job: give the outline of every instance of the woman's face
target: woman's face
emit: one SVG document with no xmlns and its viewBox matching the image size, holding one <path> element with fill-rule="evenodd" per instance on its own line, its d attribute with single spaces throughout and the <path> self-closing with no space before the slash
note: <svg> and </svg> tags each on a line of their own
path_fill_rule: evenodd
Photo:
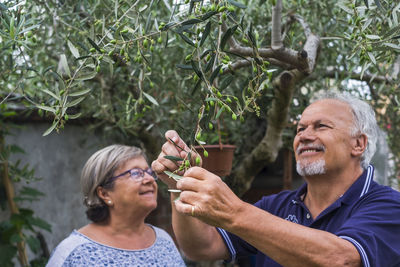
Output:
<svg viewBox="0 0 400 267">
<path fill-rule="evenodd" d="M 152 176 L 146 172 L 136 169 L 131 172 L 128 172 L 115 180 L 113 189 L 108 192 L 113 204 L 111 208 L 121 214 L 129 214 L 129 211 L 134 211 L 139 216 L 139 211 L 143 211 L 146 215 L 157 207 L 157 184 Z M 129 170 L 136 168 L 144 170 L 148 170 L 149 167 L 144 157 L 141 156 L 130 159 L 123 164 L 115 171 L 114 176 L 117 176 Z M 142 173 L 144 177 L 140 177 Z"/>
</svg>

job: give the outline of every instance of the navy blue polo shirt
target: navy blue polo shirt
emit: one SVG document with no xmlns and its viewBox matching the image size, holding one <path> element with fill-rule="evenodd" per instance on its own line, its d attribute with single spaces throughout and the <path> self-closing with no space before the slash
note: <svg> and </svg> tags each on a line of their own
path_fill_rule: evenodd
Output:
<svg viewBox="0 0 400 267">
<path fill-rule="evenodd" d="M 400 266 L 400 193 L 389 187 L 380 185 L 373 180 L 374 168 L 370 165 L 346 192 L 335 202 L 314 219 L 302 201 L 302 196 L 307 192 L 307 184 L 302 185 L 297 191 L 284 191 L 274 195 L 264 197 L 254 205 L 260 208 L 286 220 L 312 228 L 326 231 L 334 234 L 352 243 L 358 249 L 364 267 L 388 267 Z M 256 266 L 282 266 L 237 236 L 222 229 L 217 228 L 225 243 L 231 255 L 231 259 L 252 255 L 256 255 Z"/>
</svg>

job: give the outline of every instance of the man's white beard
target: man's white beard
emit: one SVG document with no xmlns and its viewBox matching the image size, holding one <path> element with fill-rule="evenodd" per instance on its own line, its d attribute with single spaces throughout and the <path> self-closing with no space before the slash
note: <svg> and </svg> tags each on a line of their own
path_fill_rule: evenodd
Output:
<svg viewBox="0 0 400 267">
<path fill-rule="evenodd" d="M 325 160 L 322 159 L 320 160 L 309 163 L 307 162 L 302 164 L 302 163 L 298 161 L 296 164 L 296 169 L 299 175 L 303 176 L 303 177 L 307 176 L 320 175 L 325 174 L 326 170 L 325 169 Z"/>
</svg>

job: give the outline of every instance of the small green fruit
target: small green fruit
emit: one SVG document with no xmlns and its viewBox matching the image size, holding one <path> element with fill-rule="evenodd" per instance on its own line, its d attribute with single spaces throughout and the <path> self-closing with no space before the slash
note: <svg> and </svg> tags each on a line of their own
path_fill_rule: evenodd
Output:
<svg viewBox="0 0 400 267">
<path fill-rule="evenodd" d="M 219 6 L 218 12 L 222 12 L 226 10 L 227 9 L 226 6 L 221 6 L 220 8 Z"/>
<path fill-rule="evenodd" d="M 237 115 L 233 113 L 232 116 L 232 118 L 233 120 L 237 120 Z"/>
<path fill-rule="evenodd" d="M 208 157 L 208 153 L 205 149 L 203 153 L 204 157 Z"/>
<path fill-rule="evenodd" d="M 197 166 L 200 166 L 200 157 L 196 157 L 195 161 Z"/>
</svg>

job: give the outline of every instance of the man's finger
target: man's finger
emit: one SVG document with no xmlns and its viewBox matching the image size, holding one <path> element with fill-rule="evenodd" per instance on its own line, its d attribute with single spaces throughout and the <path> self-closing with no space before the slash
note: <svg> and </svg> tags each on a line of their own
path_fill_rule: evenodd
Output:
<svg viewBox="0 0 400 267">
<path fill-rule="evenodd" d="M 165 134 L 165 136 L 168 142 L 172 143 L 180 152 L 183 151 L 189 152 L 189 148 L 186 144 L 180 137 L 176 131 L 172 130 L 168 130 Z"/>
<path fill-rule="evenodd" d="M 177 188 L 183 191 L 187 191 L 198 192 L 203 182 L 197 179 L 190 177 L 183 176 L 185 177 L 183 178 L 177 182 L 176 187 L 177 185 Z"/>
</svg>

